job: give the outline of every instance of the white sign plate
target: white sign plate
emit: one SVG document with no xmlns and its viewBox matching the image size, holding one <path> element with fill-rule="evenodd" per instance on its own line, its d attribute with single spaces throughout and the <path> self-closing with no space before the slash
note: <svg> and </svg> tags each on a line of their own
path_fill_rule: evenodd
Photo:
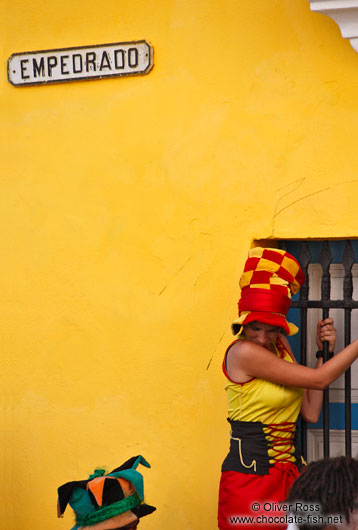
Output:
<svg viewBox="0 0 358 530">
<path fill-rule="evenodd" d="M 133 75 L 142 75 L 148 73 L 153 65 L 153 49 L 145 40 L 138 41 L 51 50 L 33 52 L 15 53 L 8 59 L 8 81 L 15 86 L 22 86 L 65 82 Z"/>
</svg>

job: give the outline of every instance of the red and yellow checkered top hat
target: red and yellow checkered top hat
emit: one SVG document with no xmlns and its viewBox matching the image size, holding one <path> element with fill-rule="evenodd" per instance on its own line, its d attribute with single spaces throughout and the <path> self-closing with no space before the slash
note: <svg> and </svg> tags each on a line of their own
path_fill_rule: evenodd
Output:
<svg viewBox="0 0 358 530">
<path fill-rule="evenodd" d="M 283 328 L 288 335 L 296 334 L 299 328 L 285 319 L 291 303 L 291 296 L 299 291 L 305 280 L 305 276 L 299 264 L 295 258 L 284 250 L 257 247 L 250 250 L 240 282 L 241 292 L 241 297 L 238 303 L 239 317 L 232 324 L 233 333 L 237 334 L 243 325 L 256 321 Z"/>
</svg>

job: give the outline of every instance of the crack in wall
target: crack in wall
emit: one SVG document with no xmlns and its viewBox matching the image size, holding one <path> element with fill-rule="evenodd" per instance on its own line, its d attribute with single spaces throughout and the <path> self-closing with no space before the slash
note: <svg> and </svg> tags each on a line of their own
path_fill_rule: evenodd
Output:
<svg viewBox="0 0 358 530">
<path fill-rule="evenodd" d="M 192 256 L 190 256 L 186 262 L 173 274 L 171 278 L 168 282 L 161 290 L 159 293 L 159 296 L 161 296 L 167 288 L 171 282 L 184 268 L 190 261 L 192 258 Z"/>
<path fill-rule="evenodd" d="M 302 177 L 276 190 L 277 193 L 284 190 L 288 189 L 288 191 L 279 197 L 276 202 L 272 219 L 272 224 L 271 237 L 274 237 L 275 233 L 275 223 L 276 219 L 282 212 L 291 207 L 295 204 L 312 196 L 328 191 L 330 187 L 318 190 L 300 197 L 290 202 L 284 206 L 280 208 L 280 204 L 282 204 L 282 200 L 286 197 L 293 193 L 306 181 L 306 177 Z"/>
</svg>

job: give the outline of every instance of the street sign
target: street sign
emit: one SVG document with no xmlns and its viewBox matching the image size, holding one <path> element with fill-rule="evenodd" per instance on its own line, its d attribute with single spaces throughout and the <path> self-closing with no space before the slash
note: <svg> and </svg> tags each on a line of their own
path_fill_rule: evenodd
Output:
<svg viewBox="0 0 358 530">
<path fill-rule="evenodd" d="M 138 41 L 69 48 L 30 52 L 12 54 L 8 60 L 8 81 L 15 86 L 40 85 L 44 84 L 107 78 L 115 77 L 147 74 L 153 66 L 153 48 L 144 40 Z"/>
</svg>

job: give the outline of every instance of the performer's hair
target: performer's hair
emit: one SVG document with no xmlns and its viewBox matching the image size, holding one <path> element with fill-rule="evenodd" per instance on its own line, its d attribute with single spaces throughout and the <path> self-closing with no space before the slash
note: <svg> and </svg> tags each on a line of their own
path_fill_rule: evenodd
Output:
<svg viewBox="0 0 358 530">
<path fill-rule="evenodd" d="M 292 505 L 294 514 L 305 517 L 308 513 L 296 511 L 296 507 L 295 503 L 300 501 L 310 504 L 320 504 L 320 512 L 322 516 L 333 515 L 343 515 L 349 523 L 351 514 L 357 501 L 358 493 L 358 460 L 348 457 L 337 457 L 320 460 L 310 463 L 294 483 L 291 488 L 288 495 L 287 502 Z M 302 530 L 321 529 L 325 527 L 325 524 L 317 524 L 311 525 L 306 523 L 296 525 Z"/>
</svg>

